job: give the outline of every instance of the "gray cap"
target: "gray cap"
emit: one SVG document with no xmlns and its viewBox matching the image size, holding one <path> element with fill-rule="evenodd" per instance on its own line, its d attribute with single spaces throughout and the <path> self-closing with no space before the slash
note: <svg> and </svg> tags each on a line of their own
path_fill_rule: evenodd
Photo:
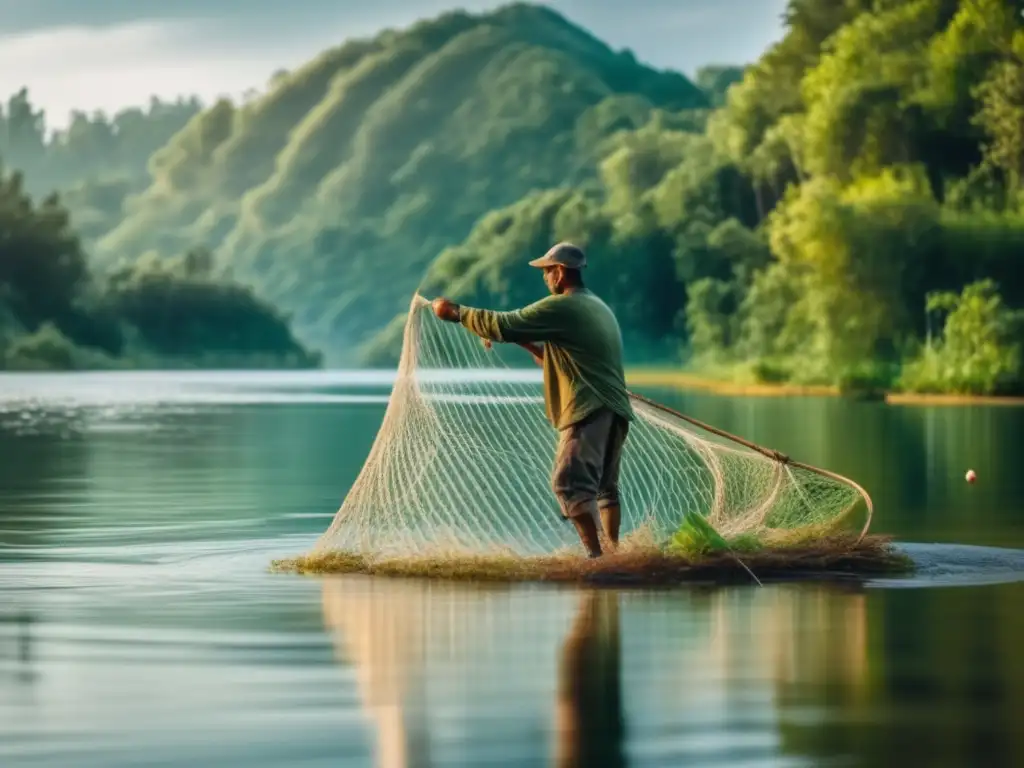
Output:
<svg viewBox="0 0 1024 768">
<path fill-rule="evenodd" d="M 581 269 L 587 266 L 586 257 L 582 249 L 568 242 L 563 242 L 555 245 L 542 257 L 529 262 L 530 266 L 541 268 L 556 266 L 560 265 L 572 269 Z"/>
</svg>

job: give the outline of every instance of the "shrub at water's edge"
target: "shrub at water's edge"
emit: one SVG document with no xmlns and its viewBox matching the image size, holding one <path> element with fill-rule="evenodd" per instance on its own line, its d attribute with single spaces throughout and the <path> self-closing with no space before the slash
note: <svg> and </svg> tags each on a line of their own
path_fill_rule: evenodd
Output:
<svg viewBox="0 0 1024 768">
<path fill-rule="evenodd" d="M 1024 312 L 1007 308 L 991 280 L 982 280 L 966 286 L 960 294 L 946 292 L 929 295 L 927 311 L 947 313 L 941 333 L 936 340 L 928 342 L 903 370 L 900 385 L 905 391 L 927 393 L 947 393 L 971 395 L 1022 394 L 1021 340 L 1024 336 Z"/>
<path fill-rule="evenodd" d="M 880 399 L 888 393 L 961 395 L 967 397 L 995 396 L 1018 397 L 1024 393 L 1024 370 L 1022 366 L 1022 340 L 1024 336 L 1024 311 L 1008 308 L 992 280 L 984 279 L 966 285 L 961 292 L 937 292 L 928 295 L 926 309 L 935 332 L 922 344 L 916 344 L 900 363 L 868 360 L 851 366 L 838 375 L 835 387 L 799 388 L 786 384 L 797 378 L 777 365 L 766 361 L 728 366 L 697 368 L 689 378 L 684 374 L 639 372 L 633 375 L 633 380 L 701 388 L 744 394 L 742 384 L 768 385 L 753 392 L 761 395 L 775 387 L 777 394 L 839 394 L 861 398 Z"/>
<path fill-rule="evenodd" d="M 21 174 L 5 174 L 0 168 L 0 370 L 33 371 L 136 368 L 255 367 L 319 367 L 320 359 L 296 341 L 285 318 L 248 288 L 214 275 L 211 256 L 197 251 L 166 261 L 143 260 L 102 279 L 92 273 L 66 210 L 54 195 L 37 205 L 24 190 Z"/>
</svg>

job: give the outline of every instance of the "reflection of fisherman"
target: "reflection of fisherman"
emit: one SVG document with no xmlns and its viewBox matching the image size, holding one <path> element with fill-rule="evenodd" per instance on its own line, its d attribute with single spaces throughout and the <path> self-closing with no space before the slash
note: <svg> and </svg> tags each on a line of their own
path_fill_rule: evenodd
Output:
<svg viewBox="0 0 1024 768">
<path fill-rule="evenodd" d="M 17 661 L 14 674 L 15 679 L 21 683 L 33 683 L 37 678 L 32 666 L 33 657 L 31 628 L 33 620 L 32 615 L 27 611 L 21 611 L 9 618 L 0 614 L 0 624 L 9 622 L 17 627 L 17 636 L 13 639 L 16 645 L 15 653 Z M 0 659 L 7 655 L 7 649 L 0 645 Z"/>
<path fill-rule="evenodd" d="M 468 641 L 464 629 L 452 628 L 452 622 L 435 623 L 439 613 L 448 614 L 447 608 L 459 611 L 468 622 L 474 617 L 464 591 L 432 591 L 413 583 L 324 579 L 322 605 L 325 628 L 332 634 L 338 655 L 352 664 L 363 704 L 377 726 L 376 765 L 380 768 L 425 768 L 439 763 L 431 743 L 427 714 L 428 660 L 443 648 L 446 659 L 455 656 L 455 647 Z M 619 617 L 618 594 L 610 591 L 583 592 L 572 627 L 560 646 L 553 765 L 563 768 L 581 767 L 622 768 L 626 763 L 622 748 L 624 729 L 621 708 Z M 489 756 L 493 734 L 481 734 L 481 745 Z M 486 603 L 492 603 L 494 595 L 482 597 Z"/>
<path fill-rule="evenodd" d="M 326 579 L 323 584 L 322 607 L 325 626 L 335 634 L 336 651 L 350 659 L 364 705 L 377 726 L 376 763 L 377 768 L 426 768 L 433 764 L 429 734 L 425 718 L 424 656 L 426 651 L 427 607 L 419 593 L 403 593 L 387 584 L 376 590 L 374 581 L 354 585 L 339 579 Z"/>
<path fill-rule="evenodd" d="M 560 659 L 558 695 L 556 706 L 556 746 L 555 765 L 559 768 L 591 767 L 596 768 L 621 768 L 627 764 L 623 752 L 624 726 L 622 712 L 620 668 L 621 662 L 618 594 L 610 591 L 592 591 L 582 596 L 575 622 L 563 645 Z"/>
<path fill-rule="evenodd" d="M 572 521 L 591 558 L 602 554 L 596 520 L 599 512 L 606 539 L 614 546 L 618 541 L 620 522 L 618 480 L 621 452 L 633 413 L 625 384 L 622 337 L 615 315 L 604 302 L 584 286 L 581 271 L 586 265 L 586 255 L 577 247 L 563 242 L 551 248 L 545 256 L 529 263 L 543 270 L 544 280 L 552 295 L 515 312 L 500 312 L 462 307 L 441 297 L 432 302 L 435 314 L 443 320 L 459 323 L 488 342 L 516 343 L 527 349 L 544 369 L 544 398 L 550 423 L 561 433 L 552 481 L 564 517 Z"/>
</svg>

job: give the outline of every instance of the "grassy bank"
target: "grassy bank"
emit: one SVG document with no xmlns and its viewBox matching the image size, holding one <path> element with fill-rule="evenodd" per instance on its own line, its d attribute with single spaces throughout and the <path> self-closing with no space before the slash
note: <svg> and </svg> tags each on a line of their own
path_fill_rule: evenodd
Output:
<svg viewBox="0 0 1024 768">
<path fill-rule="evenodd" d="M 627 383 L 631 386 L 642 386 L 675 388 L 690 391 L 697 391 L 729 396 L 746 396 L 769 397 L 792 396 L 835 396 L 840 394 L 838 387 L 819 385 L 801 385 L 789 383 L 762 382 L 746 380 L 742 377 L 728 378 L 718 376 L 664 368 L 636 368 L 627 371 Z"/>
<path fill-rule="evenodd" d="M 994 396 L 890 391 L 874 392 L 842 391 L 838 386 L 818 385 L 803 385 L 784 382 L 759 382 L 740 373 L 734 375 L 703 373 L 667 368 L 635 368 L 627 371 L 627 383 L 634 387 L 661 387 L 726 396 L 751 397 L 787 397 L 804 396 L 845 397 L 883 401 L 889 405 L 912 406 L 950 406 L 979 405 L 1024 406 L 1024 396 Z"/>
</svg>

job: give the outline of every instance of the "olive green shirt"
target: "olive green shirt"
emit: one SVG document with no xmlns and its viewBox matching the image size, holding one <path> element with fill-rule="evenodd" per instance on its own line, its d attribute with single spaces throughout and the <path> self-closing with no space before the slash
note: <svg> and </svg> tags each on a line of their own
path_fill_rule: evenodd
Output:
<svg viewBox="0 0 1024 768">
<path fill-rule="evenodd" d="M 589 290 L 583 289 L 576 292 L 550 296 L 519 310 L 503 312 L 461 307 L 461 324 L 482 338 L 503 343 L 543 343 L 544 397 L 549 421 L 558 431 L 572 426 L 604 406 L 630 421 L 634 418 L 625 382 L 622 339 L 618 322 L 609 307 Z"/>
</svg>

